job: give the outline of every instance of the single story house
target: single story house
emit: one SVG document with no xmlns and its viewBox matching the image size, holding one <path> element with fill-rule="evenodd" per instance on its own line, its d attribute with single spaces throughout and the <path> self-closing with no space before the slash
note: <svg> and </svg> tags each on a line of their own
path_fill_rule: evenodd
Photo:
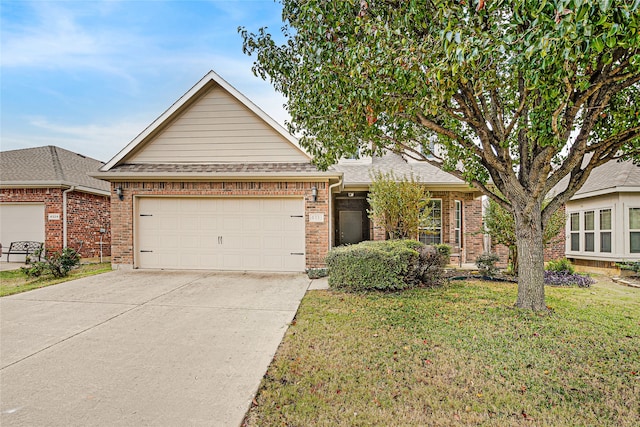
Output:
<svg viewBox="0 0 640 427">
<path fill-rule="evenodd" d="M 327 171 L 318 170 L 293 136 L 212 70 L 206 75 L 93 176 L 110 181 L 112 202 L 112 263 L 115 268 L 217 269 L 224 270 L 297 271 L 323 267 L 330 247 L 372 239 L 384 239 L 384 233 L 369 220 L 367 200 L 371 170 L 395 171 L 398 176 L 411 171 L 432 191 L 432 214 L 438 217 L 440 226 L 423 236 L 424 241 L 448 243 L 454 246 L 455 260 L 474 259 L 482 250 L 482 236 L 471 233 L 481 227 L 481 202 L 476 191 L 460 180 L 429 165 L 410 163 L 395 153 L 372 159 L 346 160 Z"/>
<path fill-rule="evenodd" d="M 594 169 L 587 180 L 566 205 L 567 218 L 564 244 L 565 256 L 575 264 L 592 270 L 615 268 L 615 262 L 640 261 L 640 166 L 630 161 L 618 161 L 612 160 Z"/>
<path fill-rule="evenodd" d="M 110 256 L 110 206 L 111 200 L 109 183 L 89 176 L 104 164 L 100 161 L 54 146 L 44 146 L 33 148 L 13 150 L 0 152 L 0 240 L 4 253 L 2 258 L 6 260 L 11 241 L 41 241 L 47 251 L 58 251 L 65 247 L 79 249 L 82 257 Z M 24 256 L 12 255 L 10 261 L 22 261 Z"/>
</svg>

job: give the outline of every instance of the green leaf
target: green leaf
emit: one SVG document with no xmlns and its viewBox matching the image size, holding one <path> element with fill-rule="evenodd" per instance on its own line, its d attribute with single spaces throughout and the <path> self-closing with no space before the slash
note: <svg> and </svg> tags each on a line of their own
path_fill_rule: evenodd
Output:
<svg viewBox="0 0 640 427">
<path fill-rule="evenodd" d="M 600 10 L 604 13 L 606 13 L 609 9 L 611 5 L 611 1 L 609 0 L 599 0 L 599 4 Z"/>
</svg>

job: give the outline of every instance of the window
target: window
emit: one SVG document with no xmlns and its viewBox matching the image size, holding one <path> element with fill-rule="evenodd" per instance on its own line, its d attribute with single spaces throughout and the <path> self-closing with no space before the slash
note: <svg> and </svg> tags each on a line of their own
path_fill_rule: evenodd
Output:
<svg viewBox="0 0 640 427">
<path fill-rule="evenodd" d="M 454 223 L 454 232 L 455 234 L 454 241 L 457 246 L 461 247 L 461 240 L 462 218 L 462 202 L 458 200 L 455 200 L 455 209 L 454 216 L 455 214 Z"/>
<path fill-rule="evenodd" d="M 438 244 L 442 243 L 441 235 L 442 233 L 442 199 L 431 199 L 428 205 L 431 210 L 428 218 L 429 224 L 427 227 L 422 227 L 420 233 L 420 241 L 426 244 Z"/>
<path fill-rule="evenodd" d="M 580 213 L 571 213 L 570 218 L 571 244 L 570 245 L 571 251 L 580 251 Z"/>
<path fill-rule="evenodd" d="M 611 232 L 612 228 L 611 217 L 611 209 L 604 209 L 600 211 L 599 225 L 600 231 L 600 252 L 607 253 L 611 253 L 612 249 L 611 240 L 612 235 Z"/>
<path fill-rule="evenodd" d="M 640 208 L 629 208 L 629 221 L 630 243 L 630 253 L 640 253 Z"/>
<path fill-rule="evenodd" d="M 595 216 L 594 215 L 594 211 L 585 211 L 584 214 L 584 226 L 585 234 L 584 232 L 585 252 L 594 252 L 595 249 L 594 244 L 594 220 Z"/>
</svg>

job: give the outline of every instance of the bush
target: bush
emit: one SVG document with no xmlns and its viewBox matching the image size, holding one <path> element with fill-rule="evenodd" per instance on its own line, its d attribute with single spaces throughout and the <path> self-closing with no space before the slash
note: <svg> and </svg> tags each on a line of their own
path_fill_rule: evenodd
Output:
<svg viewBox="0 0 640 427">
<path fill-rule="evenodd" d="M 590 287 L 590 285 L 595 283 L 594 279 L 588 276 L 574 273 L 570 273 L 567 271 L 558 271 L 546 270 L 544 273 L 544 281 L 546 285 L 567 287 L 570 286 L 576 286 L 584 288 Z"/>
<path fill-rule="evenodd" d="M 34 263 L 29 267 L 22 267 L 21 269 L 27 276 L 34 277 L 39 277 L 45 274 L 50 274 L 57 278 L 68 276 L 69 271 L 78 266 L 80 262 L 80 255 L 74 250 L 70 248 L 65 248 L 59 252 L 53 252 L 45 256 L 43 261 L 38 261 Z M 33 256 L 40 258 L 41 251 L 37 251 Z"/>
<path fill-rule="evenodd" d="M 425 246 L 419 249 L 419 262 L 417 274 L 422 284 L 429 285 L 435 285 L 441 283 L 444 275 L 444 268 L 448 263 L 450 251 L 450 247 L 446 245 L 435 245 L 433 246 Z"/>
<path fill-rule="evenodd" d="M 423 243 L 413 240 L 391 240 L 389 241 L 368 241 L 353 245 L 335 248 L 330 251 L 326 259 L 329 272 L 329 286 L 333 289 L 338 289 L 354 291 L 378 290 L 389 291 L 407 289 L 423 283 L 435 283 L 439 281 L 442 275 L 443 257 L 435 248 L 428 248 Z"/>
<path fill-rule="evenodd" d="M 549 271 L 560 272 L 566 272 L 571 274 L 575 274 L 575 269 L 571 262 L 565 258 L 561 258 L 563 259 L 553 260 L 549 261 L 545 269 Z"/>
<path fill-rule="evenodd" d="M 481 275 L 488 277 L 493 277 L 498 274 L 499 269 L 495 265 L 499 258 L 497 254 L 489 252 L 485 252 L 476 258 L 476 264 L 478 268 Z"/>
<path fill-rule="evenodd" d="M 451 254 L 451 246 L 450 246 L 446 244 L 435 244 L 437 245 L 433 245 L 438 253 L 442 255 L 445 259 L 446 263 L 444 264 L 448 263 L 449 258 Z"/>
<path fill-rule="evenodd" d="M 628 270 L 632 271 L 636 273 L 640 273 L 640 262 L 624 262 L 622 263 L 616 263 L 617 266 L 622 270 Z"/>
<path fill-rule="evenodd" d="M 329 274 L 327 268 L 311 268 L 307 270 L 307 274 L 310 279 L 317 279 L 325 277 Z"/>
</svg>

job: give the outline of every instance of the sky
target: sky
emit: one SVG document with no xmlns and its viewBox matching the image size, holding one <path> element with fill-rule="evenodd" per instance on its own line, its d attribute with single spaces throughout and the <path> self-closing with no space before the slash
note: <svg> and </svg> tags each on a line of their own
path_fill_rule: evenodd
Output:
<svg viewBox="0 0 640 427">
<path fill-rule="evenodd" d="M 114 156 L 212 69 L 282 125 L 288 116 L 283 106 L 285 99 L 266 82 L 252 74 L 253 59 L 242 52 L 242 39 L 236 30 L 240 25 L 253 32 L 265 26 L 273 33 L 280 33 L 282 5 L 271 0 L 184 0 L 172 1 L 150 0 L 86 0 L 78 1 L 56 0 L 0 0 L 0 147 L 2 151 L 49 145 L 55 145 L 106 162 Z"/>
</svg>

